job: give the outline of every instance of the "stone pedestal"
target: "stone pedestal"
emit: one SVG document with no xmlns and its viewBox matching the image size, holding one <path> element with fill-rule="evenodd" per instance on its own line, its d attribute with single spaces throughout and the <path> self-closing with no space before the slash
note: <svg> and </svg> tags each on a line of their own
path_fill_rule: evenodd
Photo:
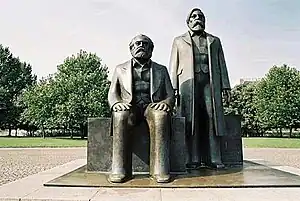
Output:
<svg viewBox="0 0 300 201">
<path fill-rule="evenodd" d="M 88 121 L 88 142 L 87 165 L 87 171 L 104 172 L 109 172 L 111 169 L 112 147 L 111 124 L 111 118 L 90 118 Z M 229 115 L 225 117 L 225 123 L 227 131 L 227 135 L 221 138 L 221 153 L 223 164 L 230 167 L 231 166 L 243 165 L 243 157 L 241 131 L 241 117 L 239 116 Z M 185 141 L 185 122 L 183 117 L 172 117 L 172 127 L 170 151 L 170 158 L 171 172 L 186 172 L 186 157 L 187 155 Z M 133 148 L 133 172 L 149 172 L 149 132 L 146 124 L 142 123 L 132 131 Z"/>
<path fill-rule="evenodd" d="M 221 150 L 222 160 L 225 166 L 230 166 L 243 165 L 243 150 L 241 132 L 241 117 L 236 115 L 226 115 L 225 118 L 225 124 L 227 132 L 227 135 L 222 137 L 221 142 Z"/>
<path fill-rule="evenodd" d="M 87 165 L 87 171 L 108 172 L 111 170 L 112 147 L 111 124 L 111 118 L 89 118 L 88 121 L 88 142 Z M 185 172 L 186 155 L 185 140 L 184 131 L 185 123 L 184 118 L 180 117 L 172 117 L 172 128 L 170 150 L 170 164 L 171 172 Z M 149 172 L 149 132 L 145 121 L 132 131 L 133 148 L 133 163 L 132 167 L 134 172 Z"/>
</svg>

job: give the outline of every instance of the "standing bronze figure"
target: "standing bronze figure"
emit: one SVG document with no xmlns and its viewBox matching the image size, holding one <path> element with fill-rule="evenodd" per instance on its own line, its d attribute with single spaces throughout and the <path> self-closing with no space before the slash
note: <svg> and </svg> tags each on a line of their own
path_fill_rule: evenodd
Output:
<svg viewBox="0 0 300 201">
<path fill-rule="evenodd" d="M 195 8 L 189 14 L 186 21 L 189 28 L 188 32 L 174 39 L 172 49 L 169 69 L 173 86 L 175 90 L 176 98 L 177 102 L 178 114 L 186 118 L 186 140 L 188 148 L 188 159 L 187 168 L 197 168 L 204 165 L 216 168 L 223 168 L 224 166 L 221 160 L 220 145 L 220 137 L 225 135 L 225 127 L 222 97 L 229 102 L 230 86 L 226 64 L 221 43 L 219 38 L 204 31 L 205 27 L 205 16 L 199 8 Z"/>
<path fill-rule="evenodd" d="M 174 105 L 174 92 L 168 72 L 166 67 L 151 61 L 152 52 L 154 47 L 153 43 L 150 38 L 144 35 L 139 35 L 133 38 L 129 46 L 133 58 L 126 62 L 117 66 L 114 72 L 108 96 L 108 100 L 112 111 L 113 152 L 112 163 L 112 169 L 108 179 L 112 182 L 122 182 L 128 179 L 132 176 L 132 153 L 130 145 L 131 141 L 130 129 L 145 120 L 149 126 L 150 136 L 150 175 L 158 182 L 168 182 L 170 178 L 169 169 L 170 169 L 169 152 L 171 117 L 170 112 Z"/>
</svg>

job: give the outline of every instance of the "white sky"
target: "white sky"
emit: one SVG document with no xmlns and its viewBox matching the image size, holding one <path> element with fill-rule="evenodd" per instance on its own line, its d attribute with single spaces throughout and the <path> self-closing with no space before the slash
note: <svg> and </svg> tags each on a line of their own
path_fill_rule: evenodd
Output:
<svg viewBox="0 0 300 201">
<path fill-rule="evenodd" d="M 130 58 L 128 47 L 130 40 L 136 35 L 140 33 L 146 34 L 154 41 L 155 47 L 152 59 L 167 66 L 169 62 L 170 51 L 173 38 L 187 31 L 185 20 L 190 9 L 197 7 L 202 9 L 207 19 L 207 31 L 219 37 L 222 41 L 232 86 L 238 83 L 240 78 L 254 78 L 264 76 L 273 65 L 280 65 L 284 63 L 300 69 L 300 58 L 298 53 L 300 46 L 300 1 L 294 0 L 226 0 L 163 0 L 60 0 L 0 0 L 0 43 L 9 47 L 15 56 L 19 56 L 21 60 L 31 63 L 34 72 L 40 78 L 57 71 L 57 64 L 61 64 L 66 57 L 77 53 L 81 49 L 96 53 L 110 69 Z"/>
</svg>

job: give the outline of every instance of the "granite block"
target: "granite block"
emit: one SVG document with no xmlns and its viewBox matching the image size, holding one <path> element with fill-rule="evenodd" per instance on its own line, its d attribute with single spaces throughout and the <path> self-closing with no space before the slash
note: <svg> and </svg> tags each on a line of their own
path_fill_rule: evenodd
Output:
<svg viewBox="0 0 300 201">
<path fill-rule="evenodd" d="M 242 144 L 241 129 L 241 117 L 236 115 L 226 115 L 225 118 L 225 124 L 227 132 L 227 135 L 222 137 L 221 140 L 221 150 L 222 160 L 225 165 L 228 166 L 243 165 L 243 153 L 242 148 L 243 148 Z"/>
<path fill-rule="evenodd" d="M 87 171 L 105 172 L 109 172 L 111 169 L 112 147 L 111 122 L 111 118 L 88 118 L 88 139 L 87 162 Z M 185 122 L 183 117 L 172 117 L 172 122 L 171 124 L 172 128 L 170 150 L 170 167 L 172 172 L 185 172 L 186 154 L 185 139 L 184 132 Z M 132 134 L 133 145 L 132 146 L 133 153 L 132 160 L 132 167 L 134 172 L 149 172 L 149 152 L 150 148 L 149 139 L 149 133 L 147 124 L 144 122 L 134 128 L 131 134 Z"/>
</svg>

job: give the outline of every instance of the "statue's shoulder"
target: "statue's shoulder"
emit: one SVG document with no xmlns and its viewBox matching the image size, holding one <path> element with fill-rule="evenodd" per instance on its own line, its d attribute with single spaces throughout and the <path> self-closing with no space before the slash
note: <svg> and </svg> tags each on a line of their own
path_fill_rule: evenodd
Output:
<svg viewBox="0 0 300 201">
<path fill-rule="evenodd" d="M 215 40 L 220 41 L 220 38 L 219 37 L 214 35 L 210 33 L 207 33 L 206 31 L 206 35 L 214 39 Z"/>
<path fill-rule="evenodd" d="M 189 37 L 189 33 L 187 32 L 185 33 L 180 35 L 174 38 L 174 42 L 181 41 L 185 39 L 183 38 Z"/>
<path fill-rule="evenodd" d="M 127 68 L 130 64 L 131 66 L 131 60 L 129 60 L 127 61 L 117 65 L 115 69 L 115 70 L 119 70 Z"/>
<path fill-rule="evenodd" d="M 166 66 L 163 65 L 156 62 L 152 61 L 153 66 L 158 69 L 162 70 L 166 70 L 167 69 Z"/>
</svg>

